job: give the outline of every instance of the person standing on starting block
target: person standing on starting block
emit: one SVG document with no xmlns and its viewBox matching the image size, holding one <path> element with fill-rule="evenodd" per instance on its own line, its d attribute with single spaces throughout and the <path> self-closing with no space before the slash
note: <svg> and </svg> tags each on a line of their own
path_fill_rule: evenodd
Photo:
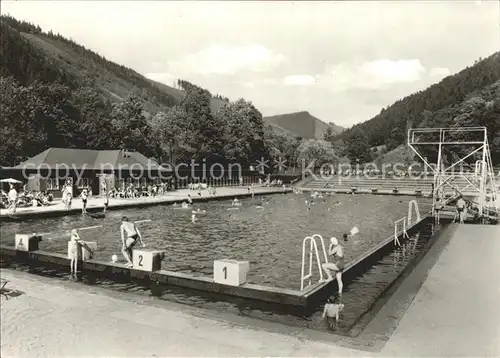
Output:
<svg viewBox="0 0 500 358">
<path fill-rule="evenodd" d="M 338 322 L 340 318 L 340 313 L 344 310 L 345 305 L 340 302 L 335 295 L 327 299 L 327 304 L 325 304 L 323 313 L 322 318 L 326 318 L 326 322 L 329 328 L 333 329 Z"/>
<path fill-rule="evenodd" d="M 142 236 L 135 224 L 129 221 L 129 220 L 125 215 L 122 219 L 120 230 L 121 231 L 122 247 L 122 253 L 125 258 L 127 262 L 127 267 L 132 267 L 132 250 L 139 240 L 142 246 L 145 247 L 145 245 L 142 239 Z"/>
<path fill-rule="evenodd" d="M 72 276 L 77 274 L 78 255 L 78 251 L 81 245 L 93 255 L 93 252 L 87 244 L 81 240 L 81 239 L 76 228 L 71 231 L 70 246 L 69 250 L 70 262 L 70 275 Z"/>
<path fill-rule="evenodd" d="M 345 265 L 344 262 L 344 254 L 342 246 L 338 242 L 337 238 L 333 237 L 330 239 L 329 254 L 333 256 L 332 262 L 322 264 L 322 268 L 326 273 L 328 277 L 328 281 L 334 280 L 331 271 L 334 272 L 337 280 L 338 286 L 338 292 L 340 296 L 343 290 L 342 271 Z"/>
</svg>

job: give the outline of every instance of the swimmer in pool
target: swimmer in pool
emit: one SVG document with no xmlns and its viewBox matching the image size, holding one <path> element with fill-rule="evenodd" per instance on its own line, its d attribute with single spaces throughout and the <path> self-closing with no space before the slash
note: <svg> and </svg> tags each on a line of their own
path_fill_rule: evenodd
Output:
<svg viewBox="0 0 500 358">
<path fill-rule="evenodd" d="M 239 200 L 236 198 L 235 198 L 232 203 L 233 206 L 239 206 L 240 204 Z"/>
<path fill-rule="evenodd" d="M 189 208 L 189 204 L 185 202 L 184 201 L 181 205 L 182 208 L 185 209 Z"/>
<path fill-rule="evenodd" d="M 192 223 L 194 223 L 198 220 L 197 219 L 195 214 L 192 214 L 191 219 Z"/>
<path fill-rule="evenodd" d="M 343 288 L 342 276 L 342 272 L 344 268 L 344 254 L 342 246 L 338 242 L 337 238 L 333 237 L 329 240 L 331 241 L 328 252 L 332 256 L 332 262 L 325 263 L 321 264 L 323 269 L 327 275 L 327 281 L 333 280 L 332 271 L 334 272 L 337 280 L 338 286 L 338 292 L 341 296 Z"/>
<path fill-rule="evenodd" d="M 178 206 L 178 205 L 175 201 L 173 205 L 171 206 L 176 207 Z"/>
<path fill-rule="evenodd" d="M 322 317 L 326 319 L 327 324 L 330 329 L 334 329 L 340 318 L 340 314 L 343 310 L 345 306 L 338 300 L 337 296 L 331 296 L 327 301 L 325 305 Z"/>
<path fill-rule="evenodd" d="M 139 240 L 141 244 L 144 248 L 145 245 L 142 239 L 142 236 L 135 224 L 129 220 L 125 215 L 122 219 L 120 230 L 121 231 L 122 247 L 122 253 L 125 258 L 127 262 L 127 267 L 132 267 L 132 250 Z"/>
</svg>

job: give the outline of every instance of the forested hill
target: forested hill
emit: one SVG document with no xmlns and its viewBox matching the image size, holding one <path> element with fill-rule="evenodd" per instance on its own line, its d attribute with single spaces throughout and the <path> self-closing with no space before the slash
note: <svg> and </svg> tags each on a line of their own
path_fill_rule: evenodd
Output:
<svg viewBox="0 0 500 358">
<path fill-rule="evenodd" d="M 185 91 L 155 82 L 148 79 L 131 69 L 109 61 L 100 55 L 60 35 L 50 32 L 44 33 L 40 27 L 8 16 L 2 16 L 0 26 L 1 51 L 0 64 L 0 77 L 12 77 L 19 83 L 25 86 L 37 81 L 48 83 L 58 82 L 68 86 L 73 89 L 83 86 L 91 86 L 99 90 L 103 96 L 113 103 L 123 100 L 132 92 L 138 96 L 143 104 L 144 110 L 153 115 L 163 109 L 171 107 L 180 103 Z M 211 104 L 214 113 L 228 100 L 218 95 L 211 98 Z"/>
<path fill-rule="evenodd" d="M 478 61 L 471 66 L 454 75 L 450 76 L 422 91 L 417 92 L 402 99 L 387 108 L 382 110 L 378 115 L 367 121 L 356 125 L 339 135 L 337 140 L 342 140 L 347 143 L 362 140 L 366 142 L 368 148 L 382 145 L 386 145 L 388 150 L 394 149 L 405 142 L 407 133 L 407 126 L 414 128 L 423 125 L 424 119 L 426 126 L 435 127 L 438 122 L 453 125 L 457 123 L 453 116 L 453 111 L 465 104 L 469 97 L 473 97 L 500 79 L 500 51 L 489 57 Z M 489 126 L 500 120 L 500 116 L 483 124 Z M 490 106 L 499 106 L 498 97 Z M 481 123 L 481 118 L 477 118 L 470 123 Z M 445 121 L 444 117 L 451 119 Z"/>
<path fill-rule="evenodd" d="M 0 20 L 0 143 L 0 166 L 13 166 L 49 148 L 112 149 L 125 149 L 139 152 L 160 162 L 172 164 L 199 162 L 224 164 L 236 162 L 247 168 L 261 158 L 282 159 L 292 163 L 297 161 L 299 142 L 293 137 L 274 131 L 264 123 L 261 112 L 250 102 L 243 99 L 233 101 L 183 80 L 177 80 L 175 88 L 154 82 L 132 70 L 109 61 L 97 54 L 57 34 L 43 33 L 40 27 L 1 15 Z M 302 146 L 302 152 L 309 151 L 309 146 Z"/>
</svg>

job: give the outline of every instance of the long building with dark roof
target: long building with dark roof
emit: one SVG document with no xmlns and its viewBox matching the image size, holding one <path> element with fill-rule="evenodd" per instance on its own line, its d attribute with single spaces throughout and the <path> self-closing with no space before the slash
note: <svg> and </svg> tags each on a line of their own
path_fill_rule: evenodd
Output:
<svg viewBox="0 0 500 358">
<path fill-rule="evenodd" d="M 7 169 L 11 172 L 17 172 L 16 176 L 28 181 L 28 186 L 30 190 L 53 192 L 54 196 L 59 196 L 63 185 L 69 180 L 73 185 L 73 191 L 77 196 L 84 187 L 90 189 L 93 194 L 103 194 L 104 188 L 118 188 L 131 183 L 143 186 L 164 181 L 171 180 L 172 171 L 161 166 L 155 161 L 138 152 L 134 152 L 123 150 L 100 150 L 61 148 L 50 148 L 16 166 Z"/>
</svg>

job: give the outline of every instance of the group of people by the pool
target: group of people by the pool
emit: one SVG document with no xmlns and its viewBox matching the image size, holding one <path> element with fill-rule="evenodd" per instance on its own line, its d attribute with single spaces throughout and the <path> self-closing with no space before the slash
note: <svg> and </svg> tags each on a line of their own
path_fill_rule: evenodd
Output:
<svg viewBox="0 0 500 358">
<path fill-rule="evenodd" d="M 465 219 L 467 215 L 468 209 L 472 204 L 466 201 L 461 194 L 456 201 L 455 206 L 455 210 L 453 222 L 459 221 L 459 223 L 464 223 Z M 444 210 L 446 203 L 445 199 L 443 195 L 438 195 L 435 202 L 434 207 L 434 213 L 435 221 L 438 225 L 440 222 L 440 213 Z"/>
<path fill-rule="evenodd" d="M 130 221 L 127 216 L 123 216 L 121 220 L 120 233 L 121 234 L 122 248 L 121 252 L 127 262 L 125 267 L 133 267 L 132 258 L 132 250 L 138 242 L 144 247 L 146 246 L 144 242 L 141 234 L 135 223 Z M 72 276 L 77 274 L 78 253 L 79 247 L 83 247 L 93 255 L 92 249 L 83 241 L 81 239 L 79 235 L 78 229 L 73 229 L 71 233 L 69 249 L 70 263 L 70 271 Z"/>
<path fill-rule="evenodd" d="M 331 261 L 321 264 L 323 270 L 326 274 L 326 279 L 322 282 L 328 282 L 336 279 L 338 289 L 338 293 L 330 296 L 324 306 L 323 315 L 322 317 L 325 318 L 329 328 L 333 329 L 335 324 L 339 321 L 340 315 L 345 306 L 342 302 L 343 283 L 342 274 L 345 267 L 344 254 L 344 250 L 338 239 L 335 237 L 331 237 L 328 252 L 331 257 Z M 344 233 L 343 236 L 344 242 L 347 242 L 350 237 L 354 236 L 357 232 L 357 228 L 353 228 L 350 234 Z"/>
</svg>

